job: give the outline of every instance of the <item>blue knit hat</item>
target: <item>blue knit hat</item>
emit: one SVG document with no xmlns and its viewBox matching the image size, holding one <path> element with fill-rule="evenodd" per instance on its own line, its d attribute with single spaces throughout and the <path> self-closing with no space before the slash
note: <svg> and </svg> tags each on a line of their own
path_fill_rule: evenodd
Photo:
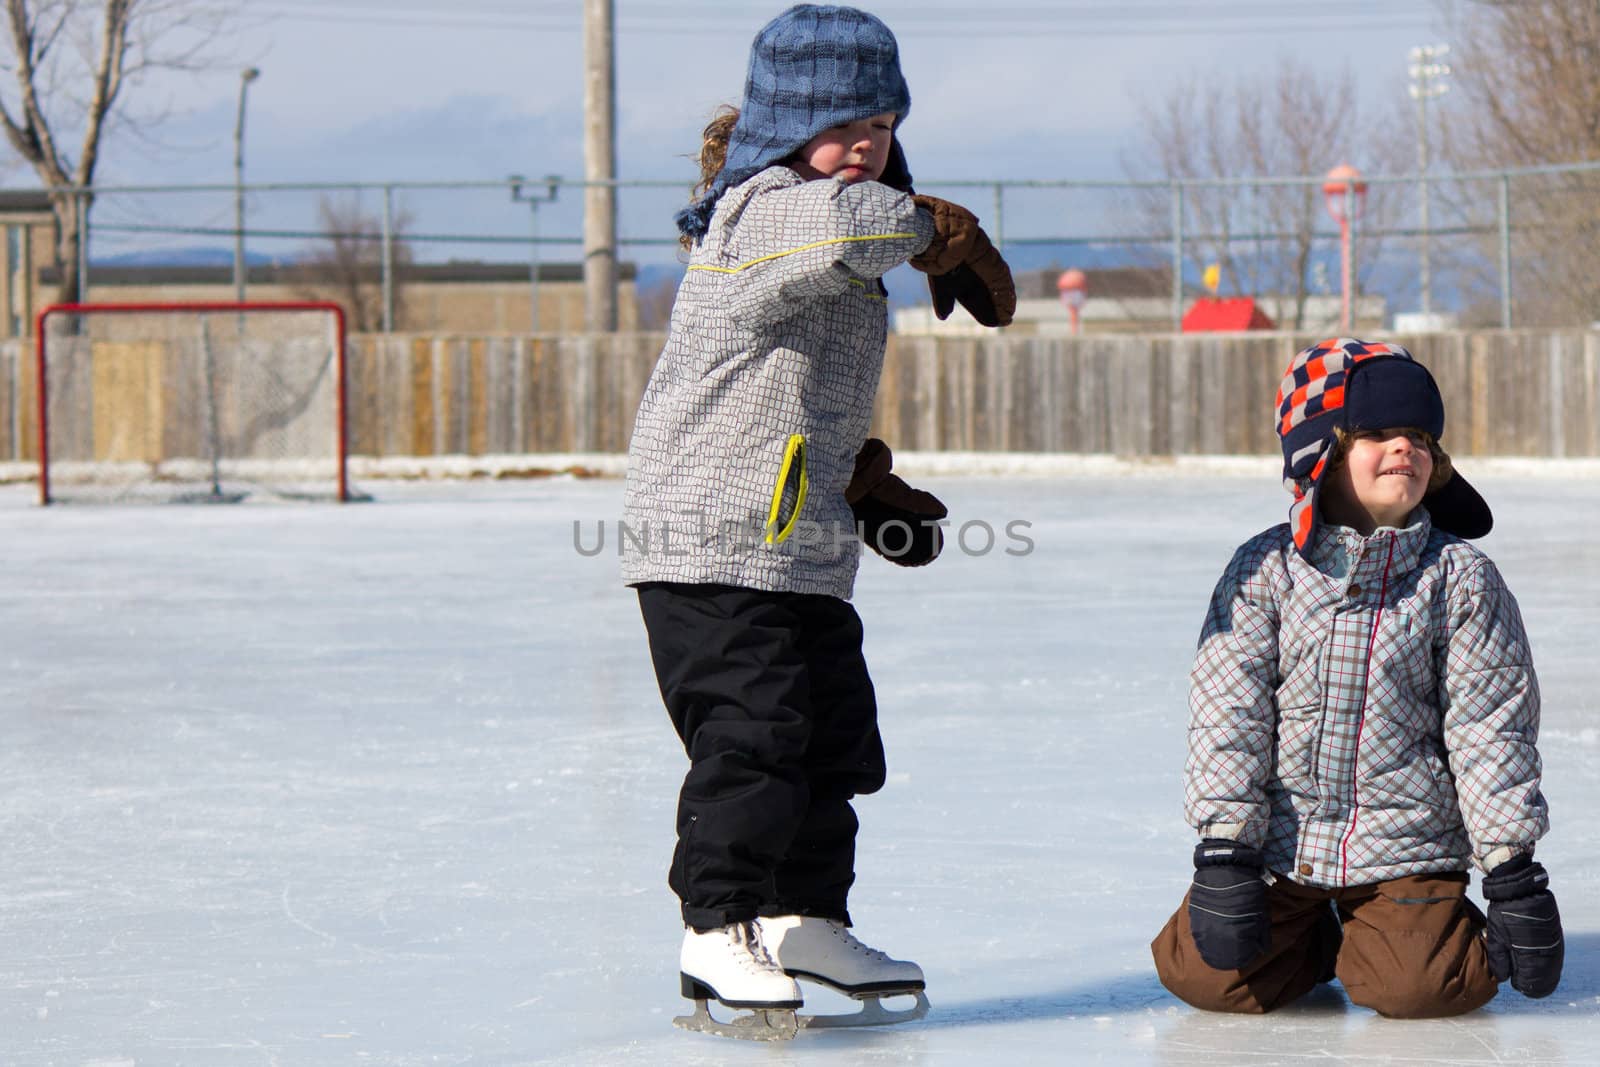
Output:
<svg viewBox="0 0 1600 1067">
<path fill-rule="evenodd" d="M 887 26 L 873 15 L 851 7 L 799 4 L 778 15 L 757 34 L 752 46 L 742 105 L 729 141 L 724 166 L 705 195 L 675 215 L 679 231 L 696 240 L 705 234 L 717 201 L 724 192 L 794 153 L 823 131 L 878 114 L 895 113 L 897 126 L 910 111 L 910 93 L 899 66 L 897 42 Z M 911 179 L 896 137 L 881 181 L 908 190 Z"/>
</svg>

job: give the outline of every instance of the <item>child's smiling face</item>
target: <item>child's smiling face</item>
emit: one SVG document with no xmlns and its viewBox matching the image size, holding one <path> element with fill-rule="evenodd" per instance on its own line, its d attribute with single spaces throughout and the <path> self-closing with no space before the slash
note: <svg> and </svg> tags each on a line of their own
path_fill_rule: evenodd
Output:
<svg viewBox="0 0 1600 1067">
<path fill-rule="evenodd" d="M 1434 466 L 1426 432 L 1414 428 L 1398 427 L 1372 431 L 1357 431 L 1350 435 L 1341 464 L 1329 474 L 1323 512 L 1328 519 L 1369 535 L 1378 526 L 1401 527 L 1425 495 Z"/>
<path fill-rule="evenodd" d="M 889 112 L 871 116 L 825 130 L 809 141 L 796 154 L 788 164 L 805 179 L 835 178 L 851 184 L 880 178 L 887 164 L 894 131 L 895 113 Z"/>
</svg>

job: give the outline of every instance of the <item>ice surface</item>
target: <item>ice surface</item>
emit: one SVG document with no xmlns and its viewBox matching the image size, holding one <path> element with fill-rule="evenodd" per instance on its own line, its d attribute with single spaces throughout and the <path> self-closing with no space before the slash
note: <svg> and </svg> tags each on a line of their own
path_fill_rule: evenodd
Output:
<svg viewBox="0 0 1600 1067">
<path fill-rule="evenodd" d="M 1157 984 L 1146 947 L 1185 889 L 1191 836 L 1180 815 L 1185 676 L 1207 596 L 1232 547 L 1286 512 L 1272 476 L 933 478 L 957 522 L 987 523 L 999 537 L 987 554 L 980 525 L 933 567 L 911 572 L 866 559 L 857 592 L 889 750 L 889 787 L 858 804 L 863 824 L 853 912 L 865 939 L 925 966 L 933 1009 L 926 1020 L 889 1031 L 808 1034 L 777 1050 L 677 1032 L 677 904 L 665 886 L 675 795 L 685 764 L 655 692 L 635 600 L 617 583 L 614 533 L 622 489 L 616 480 L 369 486 L 379 499 L 367 505 L 35 509 L 29 486 L 0 487 L 0 664 L 0 1062 L 9 1065 L 711 1063 L 1546 1064 L 1600 1063 L 1600 711 L 1593 646 L 1600 573 L 1600 482 L 1509 474 L 1478 478 L 1500 521 L 1487 541 L 1524 608 L 1545 693 L 1546 788 L 1555 827 L 1542 847 L 1570 934 L 1566 978 L 1555 997 L 1535 1003 L 1508 991 L 1476 1015 L 1442 1022 L 1391 1022 L 1349 1005 L 1336 987 L 1265 1019 L 1204 1015 L 1179 1004 Z M 1032 552 L 1009 556 L 1004 525 L 1027 521 Z"/>
</svg>

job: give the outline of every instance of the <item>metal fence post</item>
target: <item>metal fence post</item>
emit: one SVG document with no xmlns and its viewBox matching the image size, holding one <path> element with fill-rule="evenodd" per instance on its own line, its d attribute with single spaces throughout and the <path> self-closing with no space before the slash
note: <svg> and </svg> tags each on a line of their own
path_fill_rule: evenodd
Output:
<svg viewBox="0 0 1600 1067">
<path fill-rule="evenodd" d="M 540 284 L 539 213 L 539 202 L 533 199 L 530 203 L 530 335 L 539 334 L 541 324 L 539 303 L 540 299 Z"/>
<path fill-rule="evenodd" d="M 383 333 L 388 334 L 393 332 L 395 319 L 394 296 L 393 227 L 393 187 L 386 184 L 383 188 L 382 236 L 381 245 L 382 303 Z"/>
<path fill-rule="evenodd" d="M 1501 328 L 1512 329 L 1512 267 L 1511 263 L 1509 175 L 1502 174 L 1499 181 L 1498 211 L 1499 217 L 1499 257 L 1501 300 Z"/>
<path fill-rule="evenodd" d="M 75 194 L 76 204 L 76 225 L 78 240 L 76 271 L 77 275 L 77 298 L 80 303 L 88 299 L 89 254 L 88 249 L 89 233 L 87 213 L 90 196 L 82 190 Z"/>
<path fill-rule="evenodd" d="M 1183 241 L 1183 188 L 1181 182 L 1175 180 L 1171 184 L 1172 218 L 1172 239 L 1171 260 L 1172 282 L 1172 325 L 1174 332 L 1181 332 L 1183 309 L 1182 269 L 1183 265 L 1182 251 Z"/>
<path fill-rule="evenodd" d="M 1353 336 L 1359 334 L 1359 275 L 1357 267 L 1358 257 L 1358 213 L 1356 206 L 1357 181 L 1350 180 L 1345 183 L 1344 198 L 1344 213 L 1347 220 L 1349 253 L 1345 268 L 1346 276 L 1344 280 L 1349 301 L 1349 314 L 1346 326 Z"/>
<path fill-rule="evenodd" d="M 993 231 L 992 239 L 996 249 L 1003 253 L 1004 245 L 1003 206 L 1004 182 L 996 182 L 993 187 L 994 215 Z"/>
</svg>

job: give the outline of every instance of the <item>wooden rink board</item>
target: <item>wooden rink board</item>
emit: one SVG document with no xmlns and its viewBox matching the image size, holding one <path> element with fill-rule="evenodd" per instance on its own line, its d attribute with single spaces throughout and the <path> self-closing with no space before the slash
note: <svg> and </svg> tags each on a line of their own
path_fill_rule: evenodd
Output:
<svg viewBox="0 0 1600 1067">
<path fill-rule="evenodd" d="M 892 335 L 877 398 L 873 432 L 904 451 L 1033 452 L 1124 456 L 1275 455 L 1272 402 L 1284 368 L 1295 351 L 1320 337 L 1266 334 L 1055 337 L 998 334 L 984 338 Z M 347 423 L 350 455 L 381 457 L 625 452 L 639 398 L 665 338 L 660 333 L 607 335 L 357 335 L 348 341 Z M 1600 333 L 1530 330 L 1385 337 L 1406 345 L 1432 370 L 1446 398 L 1446 446 L 1453 454 L 1479 456 L 1600 457 Z M 152 352 L 135 345 L 96 365 L 94 437 L 113 416 L 130 425 L 104 455 L 129 458 L 159 441 L 171 449 L 201 433 L 194 397 Z M 0 346 L 0 462 L 36 459 L 36 391 L 32 345 L 14 340 Z"/>
</svg>

